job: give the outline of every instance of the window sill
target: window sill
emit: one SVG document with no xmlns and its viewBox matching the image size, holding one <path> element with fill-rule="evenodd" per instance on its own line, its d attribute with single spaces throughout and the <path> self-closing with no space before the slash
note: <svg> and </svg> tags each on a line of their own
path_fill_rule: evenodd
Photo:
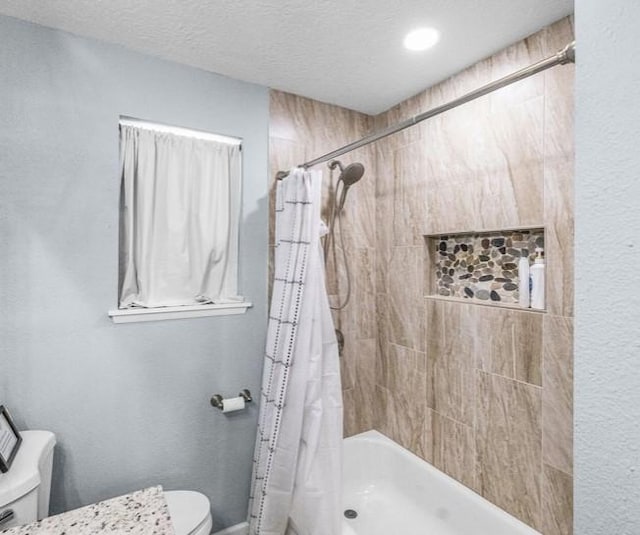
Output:
<svg viewBox="0 0 640 535">
<path fill-rule="evenodd" d="M 153 321 L 191 318 L 212 316 L 235 315 L 246 313 L 247 308 L 252 307 L 252 303 L 248 302 L 184 306 L 152 308 L 119 309 L 111 310 L 108 313 L 114 323 L 127 323 Z"/>
</svg>

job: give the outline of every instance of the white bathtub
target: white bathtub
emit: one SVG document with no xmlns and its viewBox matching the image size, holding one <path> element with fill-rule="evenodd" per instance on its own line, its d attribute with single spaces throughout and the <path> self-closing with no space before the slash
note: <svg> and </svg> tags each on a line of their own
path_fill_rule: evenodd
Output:
<svg viewBox="0 0 640 535">
<path fill-rule="evenodd" d="M 369 431 L 344 440 L 344 466 L 343 497 L 344 509 L 356 510 L 358 516 L 354 519 L 343 519 L 343 535 L 540 535 L 539 533 L 378 432 Z"/>
</svg>

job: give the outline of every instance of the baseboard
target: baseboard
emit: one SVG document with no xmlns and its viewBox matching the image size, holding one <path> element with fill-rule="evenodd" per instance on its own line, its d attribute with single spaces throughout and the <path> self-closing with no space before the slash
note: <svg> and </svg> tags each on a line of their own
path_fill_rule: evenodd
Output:
<svg viewBox="0 0 640 535">
<path fill-rule="evenodd" d="M 249 526 L 247 522 L 243 522 L 238 524 L 217 532 L 212 535 L 248 535 L 249 531 Z"/>
</svg>

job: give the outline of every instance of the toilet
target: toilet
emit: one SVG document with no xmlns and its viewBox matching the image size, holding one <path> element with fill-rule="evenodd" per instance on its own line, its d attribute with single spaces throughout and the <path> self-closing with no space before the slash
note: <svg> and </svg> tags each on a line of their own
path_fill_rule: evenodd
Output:
<svg viewBox="0 0 640 535">
<path fill-rule="evenodd" d="M 178 491 L 165 491 L 165 497 L 173 524 L 175 535 L 210 535 L 212 528 L 212 520 L 209 499 L 204 495 L 198 492 L 192 491 L 176 490 Z"/>
<path fill-rule="evenodd" d="M 53 456 L 53 451 L 55 444 L 55 435 L 47 431 L 32 431 L 21 431 L 23 441 L 8 473 L 0 474 L 0 531 L 39 520 L 48 516 Z M 176 535 L 210 535 L 212 528 L 212 521 L 209 499 L 198 491 L 165 491 L 165 497 Z"/>
</svg>

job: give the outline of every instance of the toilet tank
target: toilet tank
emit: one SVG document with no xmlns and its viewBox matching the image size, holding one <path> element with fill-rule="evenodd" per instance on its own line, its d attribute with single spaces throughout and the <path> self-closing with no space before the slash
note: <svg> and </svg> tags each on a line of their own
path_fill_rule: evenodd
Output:
<svg viewBox="0 0 640 535">
<path fill-rule="evenodd" d="M 53 453 L 55 442 L 55 437 L 53 433 L 46 431 L 23 431 L 21 434 L 23 441 L 9 471 L 0 475 L 0 518 L 9 511 L 14 512 L 5 521 L 0 524 L 0 530 L 35 521 L 48 516 L 52 469 Z"/>
</svg>

